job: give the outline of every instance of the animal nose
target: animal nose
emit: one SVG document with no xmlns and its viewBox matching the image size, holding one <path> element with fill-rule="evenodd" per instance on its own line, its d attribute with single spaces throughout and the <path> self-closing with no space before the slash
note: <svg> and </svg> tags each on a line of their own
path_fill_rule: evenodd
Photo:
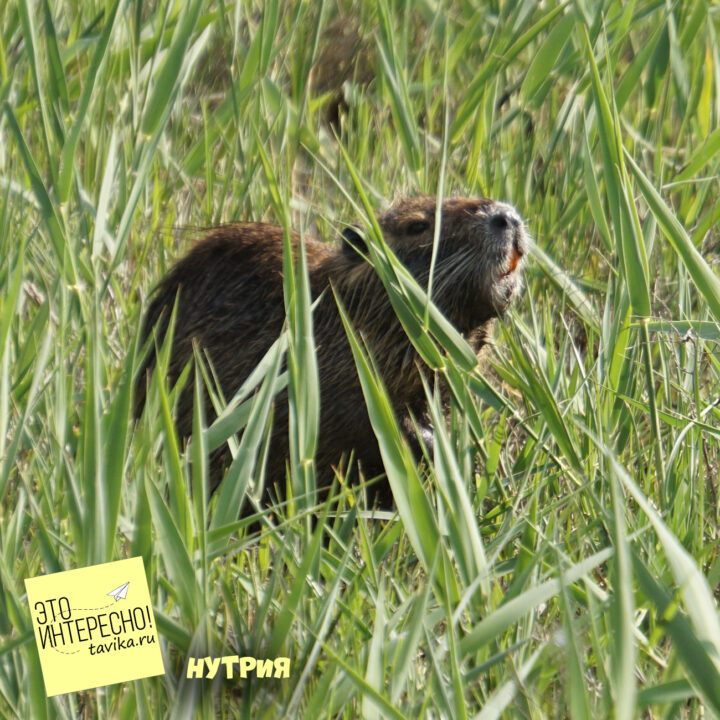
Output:
<svg viewBox="0 0 720 720">
<path fill-rule="evenodd" d="M 486 232 L 498 247 L 510 252 L 510 271 L 514 270 L 520 260 L 527 252 L 527 241 L 524 223 L 520 215 L 513 206 L 503 202 L 495 201 L 485 211 Z"/>
<path fill-rule="evenodd" d="M 498 232 L 502 232 L 520 227 L 521 221 L 519 217 L 515 211 L 508 207 L 502 207 L 497 209 L 490 215 L 489 222 L 491 228 Z"/>
</svg>

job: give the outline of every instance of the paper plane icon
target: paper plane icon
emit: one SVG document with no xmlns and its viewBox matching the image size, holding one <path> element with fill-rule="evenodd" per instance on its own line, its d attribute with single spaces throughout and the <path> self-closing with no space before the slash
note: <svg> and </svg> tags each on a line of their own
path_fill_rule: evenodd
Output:
<svg viewBox="0 0 720 720">
<path fill-rule="evenodd" d="M 127 595 L 128 590 L 129 582 L 122 585 L 107 593 L 108 596 L 113 596 L 116 602 L 121 599 L 125 599 Z"/>
</svg>

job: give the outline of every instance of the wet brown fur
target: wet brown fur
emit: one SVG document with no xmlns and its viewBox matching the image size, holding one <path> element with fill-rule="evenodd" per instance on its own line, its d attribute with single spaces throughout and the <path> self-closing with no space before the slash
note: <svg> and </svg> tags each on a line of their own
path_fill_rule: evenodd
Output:
<svg viewBox="0 0 720 720">
<path fill-rule="evenodd" d="M 155 326 L 157 341 L 161 342 L 178 292 L 179 298 L 173 348 L 169 370 L 170 380 L 175 381 L 192 356 L 194 340 L 207 352 L 226 398 L 230 399 L 280 334 L 285 320 L 282 271 L 283 257 L 283 230 L 265 223 L 237 223 L 212 229 L 166 276 L 156 290 L 144 321 L 145 338 Z M 308 238 L 304 239 L 313 299 L 332 285 L 342 301 L 357 332 L 363 336 L 380 371 L 396 413 L 407 430 L 411 427 L 410 415 L 422 420 L 426 406 L 419 368 L 422 364 L 393 311 L 385 289 L 373 268 L 356 253 Z M 492 200 L 455 198 L 444 200 L 441 235 L 433 284 L 433 300 L 478 352 L 484 343 L 494 318 L 518 288 L 514 285 L 491 292 L 494 277 L 508 266 L 508 248 L 489 236 L 481 216 Z M 354 451 L 367 478 L 384 472 L 348 342 L 332 294 L 329 289 L 312 313 L 321 390 L 319 435 L 316 462 L 319 483 L 328 483 L 342 456 Z M 384 235 L 396 254 L 422 285 L 427 283 L 432 248 L 435 211 L 435 198 L 403 199 L 378 217 Z M 283 392 L 275 400 L 275 413 L 267 471 L 268 482 L 284 486 L 288 420 L 287 394 Z M 190 386 L 181 393 L 177 416 L 178 431 L 184 439 L 191 435 L 194 397 Z M 226 445 L 213 454 L 212 482 L 216 486 L 230 457 Z M 146 376 L 155 364 L 152 352 L 136 388 L 138 415 L 144 405 Z M 383 506 L 391 505 L 388 483 L 381 483 L 373 498 Z M 298 237 L 293 234 L 292 245 L 297 249 Z M 206 402 L 209 422 L 214 417 Z"/>
</svg>

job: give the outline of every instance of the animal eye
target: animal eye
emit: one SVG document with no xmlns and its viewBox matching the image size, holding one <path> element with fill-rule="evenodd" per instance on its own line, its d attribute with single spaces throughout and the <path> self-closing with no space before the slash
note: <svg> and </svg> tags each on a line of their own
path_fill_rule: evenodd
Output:
<svg viewBox="0 0 720 720">
<path fill-rule="evenodd" d="M 426 230 L 430 227 L 430 223 L 425 220 L 412 221 L 414 222 L 409 223 L 406 229 L 407 234 L 411 235 L 415 235 L 420 234 Z"/>
</svg>

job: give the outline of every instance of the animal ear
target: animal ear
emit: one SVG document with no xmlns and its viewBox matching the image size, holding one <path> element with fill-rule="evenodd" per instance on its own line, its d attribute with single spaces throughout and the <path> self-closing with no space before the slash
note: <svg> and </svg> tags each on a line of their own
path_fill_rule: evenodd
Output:
<svg viewBox="0 0 720 720">
<path fill-rule="evenodd" d="M 359 231 L 358 226 L 349 226 L 342 231 L 342 248 L 343 254 L 354 259 L 361 259 L 361 253 L 367 253 L 367 244 L 365 239 Z"/>
</svg>

